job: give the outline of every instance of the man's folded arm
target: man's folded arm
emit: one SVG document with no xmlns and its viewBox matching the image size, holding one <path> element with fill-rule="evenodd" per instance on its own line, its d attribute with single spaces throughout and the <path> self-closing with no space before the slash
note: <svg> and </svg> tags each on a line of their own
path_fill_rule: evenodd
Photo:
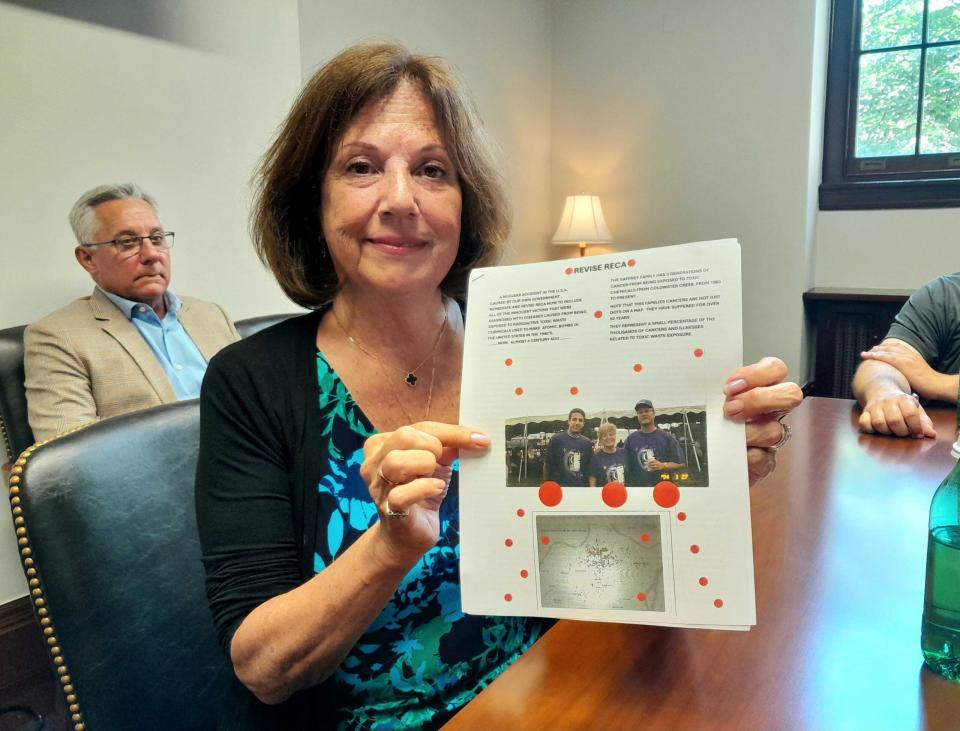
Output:
<svg viewBox="0 0 960 731">
<path fill-rule="evenodd" d="M 855 374 L 852 386 L 853 394 L 863 408 L 859 421 L 859 428 L 866 433 L 892 434 L 898 436 L 936 437 L 931 420 L 912 392 L 911 384 L 905 375 L 894 366 L 879 360 L 865 360 L 860 365 Z"/>
<path fill-rule="evenodd" d="M 864 361 L 876 361 L 887 364 L 897 370 L 906 380 L 908 384 L 907 391 L 915 393 L 927 400 L 957 403 L 957 375 L 939 372 L 935 366 L 938 362 L 926 355 L 912 343 L 896 337 L 888 337 L 879 344 L 861 354 Z"/>
</svg>

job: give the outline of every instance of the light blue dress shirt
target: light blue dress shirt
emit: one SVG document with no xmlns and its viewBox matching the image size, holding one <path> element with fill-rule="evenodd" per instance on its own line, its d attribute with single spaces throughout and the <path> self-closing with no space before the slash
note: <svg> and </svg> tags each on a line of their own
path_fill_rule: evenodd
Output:
<svg viewBox="0 0 960 731">
<path fill-rule="evenodd" d="M 150 306 L 124 298 L 101 289 L 105 296 L 113 302 L 138 330 L 160 363 L 178 400 L 198 398 L 207 363 L 197 347 L 178 319 L 178 315 L 183 303 L 169 290 L 165 293 L 166 313 L 162 321 Z"/>
</svg>

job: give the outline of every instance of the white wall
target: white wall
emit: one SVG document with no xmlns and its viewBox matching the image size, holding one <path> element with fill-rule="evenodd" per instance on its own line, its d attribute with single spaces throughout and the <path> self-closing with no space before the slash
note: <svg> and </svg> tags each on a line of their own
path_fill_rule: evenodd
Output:
<svg viewBox="0 0 960 731">
<path fill-rule="evenodd" d="M 362 41 L 397 40 L 417 52 L 440 55 L 455 67 L 472 94 L 484 123 L 503 153 L 502 167 L 514 213 L 514 223 L 503 263 L 520 263 L 540 260 L 556 223 L 549 219 L 550 163 L 550 61 L 552 4 L 547 0 L 488 0 L 482 3 L 463 0 L 356 0 L 332 5 L 328 0 L 300 0 L 302 67 L 306 79 L 318 66 L 349 45 Z"/>
<path fill-rule="evenodd" d="M 783 356 L 796 380 L 804 378 L 801 293 L 809 286 L 813 193 L 820 169 L 811 166 L 810 143 L 820 125 L 816 54 L 825 19 L 825 3 L 814 0 L 718 0 L 709 3 L 686 0 L 580 2 L 567 0 L 555 4 L 552 115 L 554 133 L 551 220 L 558 220 L 564 196 L 582 189 L 601 196 L 606 217 L 620 250 L 724 237 L 740 238 L 743 258 L 744 356 L 747 361 L 768 353 Z"/>
<path fill-rule="evenodd" d="M 82 191 L 107 181 L 136 180 L 159 199 L 163 224 L 177 232 L 172 281 L 173 290 L 220 302 L 234 318 L 298 309 L 289 303 L 252 253 L 247 233 L 248 181 L 255 163 L 300 86 L 297 9 L 295 0 L 159 0 L 141 5 L 137 33 L 0 3 L 0 161 L 0 221 L 4 222 L 0 245 L 0 328 L 29 322 L 92 290 L 92 281 L 73 259 L 73 240 L 65 215 Z M 9 518 L 0 518 L 0 604 L 26 593 Z M 115 7 L 117 17 L 128 17 L 127 0 L 108 0 L 89 4 L 90 17 Z"/>
<path fill-rule="evenodd" d="M 960 208 L 922 210 L 844 211 L 825 211 L 818 214 L 817 223 L 815 285 L 822 287 L 851 287 L 913 289 L 942 274 L 960 271 Z"/>
<path fill-rule="evenodd" d="M 74 242 L 65 215 L 81 192 L 103 182 L 134 180 L 158 197 L 163 224 L 177 233 L 173 262 L 173 290 L 220 302 L 234 318 L 294 309 L 254 258 L 247 233 L 248 183 L 254 164 L 299 87 L 299 54 L 296 0 L 219 0 L 201 3 L 168 1 L 152 3 L 149 36 L 0 3 L 0 151 L 4 172 L 0 180 L 0 219 L 5 223 L 0 250 L 5 277 L 0 297 L 0 328 L 31 321 L 92 289 L 92 281 L 73 259 Z"/>
</svg>

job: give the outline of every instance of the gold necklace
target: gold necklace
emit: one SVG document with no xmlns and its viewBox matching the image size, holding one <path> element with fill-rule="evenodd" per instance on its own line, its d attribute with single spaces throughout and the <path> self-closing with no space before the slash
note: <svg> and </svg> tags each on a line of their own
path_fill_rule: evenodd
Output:
<svg viewBox="0 0 960 731">
<path fill-rule="evenodd" d="M 435 377 L 435 367 L 436 363 L 435 354 L 433 354 L 431 366 L 430 383 L 426 408 L 422 421 L 428 421 L 430 414 L 434 389 Z M 386 380 L 393 396 L 405 417 L 408 424 L 413 424 L 415 421 L 405 407 L 390 378 L 387 376 Z M 387 375 L 382 363 L 376 359 L 377 364 L 386 377 Z"/>
<path fill-rule="evenodd" d="M 444 317 L 439 331 L 431 349 L 422 361 L 415 367 L 408 371 L 396 366 L 391 366 L 405 375 L 403 381 L 411 388 L 415 387 L 420 379 L 416 373 L 436 352 L 446 329 L 448 320 L 446 307 L 444 305 Z M 384 371 L 384 361 L 374 353 L 369 350 L 345 328 L 336 310 L 335 306 L 331 306 L 331 310 L 338 325 L 351 344 L 379 364 Z"/>
<path fill-rule="evenodd" d="M 415 422 L 400 398 L 399 394 L 395 389 L 393 382 L 386 370 L 384 363 L 378 356 L 364 348 L 359 342 L 348 333 L 333 307 L 331 307 L 336 322 L 350 342 L 377 364 L 384 376 L 390 391 L 409 425 Z M 431 351 L 428 356 L 417 366 L 417 370 L 424 365 L 427 359 L 431 359 L 431 366 L 430 383 L 425 414 L 423 420 L 429 420 L 434 390 L 436 365 L 436 352 L 446 328 L 447 318 L 445 309 L 444 319 L 440 331 Z M 415 386 L 418 379 L 412 370 L 405 381 L 410 387 Z M 408 379 L 413 376 L 413 383 Z"/>
</svg>

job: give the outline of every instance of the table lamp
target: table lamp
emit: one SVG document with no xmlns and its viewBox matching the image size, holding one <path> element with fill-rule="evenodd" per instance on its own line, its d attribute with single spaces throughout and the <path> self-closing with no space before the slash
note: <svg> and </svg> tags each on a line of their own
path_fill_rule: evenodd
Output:
<svg viewBox="0 0 960 731">
<path fill-rule="evenodd" d="M 613 240 L 603 215 L 599 197 L 594 195 L 580 194 L 567 196 L 561 220 L 552 239 L 552 244 L 563 245 L 579 244 L 580 256 L 584 256 L 587 244 L 611 244 Z"/>
</svg>

